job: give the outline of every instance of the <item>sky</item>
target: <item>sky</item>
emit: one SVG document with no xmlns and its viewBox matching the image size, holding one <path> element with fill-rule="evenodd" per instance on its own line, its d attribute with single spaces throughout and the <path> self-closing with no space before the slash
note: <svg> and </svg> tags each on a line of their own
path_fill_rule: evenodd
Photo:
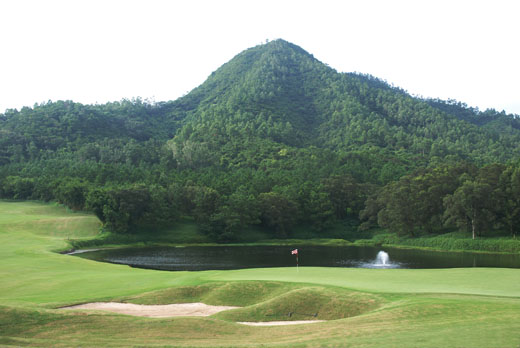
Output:
<svg viewBox="0 0 520 348">
<path fill-rule="evenodd" d="M 137 98 L 158 102 L 177 99 L 202 83 L 210 74 L 243 50 L 271 40 L 281 38 L 298 45 L 339 72 L 357 72 L 373 75 L 418 96 L 457 100 L 482 110 L 490 108 L 520 115 L 520 1 L 492 0 L 487 1 L 443 0 L 428 1 L 380 0 L 339 1 L 243 0 L 123 0 L 0 0 L 0 111 L 49 101 L 68 100 L 89 104 Z"/>
</svg>

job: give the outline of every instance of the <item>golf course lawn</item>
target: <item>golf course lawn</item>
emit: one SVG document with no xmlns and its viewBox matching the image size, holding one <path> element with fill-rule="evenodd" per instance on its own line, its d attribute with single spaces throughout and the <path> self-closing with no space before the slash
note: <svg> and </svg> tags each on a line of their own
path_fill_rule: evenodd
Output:
<svg viewBox="0 0 520 348">
<path fill-rule="evenodd" d="M 30 202 L 0 202 L 0 346 L 75 347 L 151 347 L 155 346 L 224 347 L 505 347 L 518 348 L 520 344 L 520 270 L 491 268 L 415 270 L 407 269 L 369 269 L 301 267 L 298 272 L 293 268 L 252 269 L 231 271 L 176 272 L 146 270 L 92 261 L 54 252 L 67 248 L 67 239 L 90 238 L 98 233 L 100 223 L 95 216 L 83 213 L 72 213 L 60 206 Z M 67 305 L 104 301 L 128 302 L 140 304 L 161 304 L 195 302 L 242 307 L 205 317 L 145 318 L 94 311 L 58 309 Z M 304 320 L 320 319 L 326 322 L 301 325 L 254 327 L 240 325 L 238 321 Z"/>
</svg>

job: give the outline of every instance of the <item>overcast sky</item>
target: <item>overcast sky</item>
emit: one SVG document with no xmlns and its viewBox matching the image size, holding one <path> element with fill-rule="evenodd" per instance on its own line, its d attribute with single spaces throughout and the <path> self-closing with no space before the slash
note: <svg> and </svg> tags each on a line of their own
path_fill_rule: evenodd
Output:
<svg viewBox="0 0 520 348">
<path fill-rule="evenodd" d="M 465 1 L 450 0 L 422 1 L 367 0 L 351 1 L 302 1 L 264 0 L 260 1 L 144 0 L 140 1 L 82 0 L 52 1 L 0 0 L 0 113 L 9 108 L 19 108 L 50 100 L 72 100 L 83 103 L 98 103 L 136 97 L 157 101 L 174 100 L 203 82 L 210 73 L 245 49 L 275 38 L 282 38 L 300 46 L 321 61 L 341 72 L 359 72 L 374 75 L 406 90 L 413 95 L 456 99 L 483 110 L 489 107 L 520 115 L 520 1 L 513 0 Z"/>
</svg>

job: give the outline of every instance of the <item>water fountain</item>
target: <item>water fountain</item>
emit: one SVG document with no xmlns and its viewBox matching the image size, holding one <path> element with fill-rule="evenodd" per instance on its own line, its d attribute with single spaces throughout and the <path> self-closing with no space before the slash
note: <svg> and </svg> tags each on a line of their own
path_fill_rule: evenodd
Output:
<svg viewBox="0 0 520 348">
<path fill-rule="evenodd" d="M 389 256 L 387 252 L 383 251 L 379 251 L 376 257 L 375 265 L 378 266 L 385 266 L 389 264 Z"/>
</svg>

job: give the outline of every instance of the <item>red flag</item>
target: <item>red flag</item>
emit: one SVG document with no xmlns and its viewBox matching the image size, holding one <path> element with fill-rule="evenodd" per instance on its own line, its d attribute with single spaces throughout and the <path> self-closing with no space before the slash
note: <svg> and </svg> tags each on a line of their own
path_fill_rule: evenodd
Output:
<svg viewBox="0 0 520 348">
<path fill-rule="evenodd" d="M 298 249 L 295 249 L 291 251 L 291 254 L 294 255 L 298 255 Z"/>
</svg>

